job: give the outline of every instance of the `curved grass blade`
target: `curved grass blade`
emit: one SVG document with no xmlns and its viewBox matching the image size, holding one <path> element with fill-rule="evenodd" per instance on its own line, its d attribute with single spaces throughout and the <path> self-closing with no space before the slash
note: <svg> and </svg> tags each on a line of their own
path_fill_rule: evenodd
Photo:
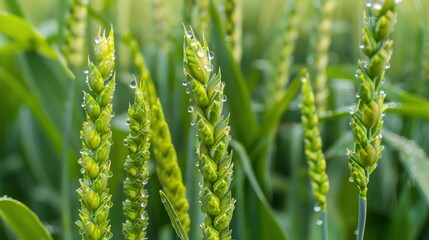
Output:
<svg viewBox="0 0 429 240">
<path fill-rule="evenodd" d="M 62 145 L 62 139 L 60 131 L 58 130 L 49 118 L 46 113 L 41 106 L 42 105 L 35 95 L 29 92 L 23 84 L 4 68 L 0 67 L 0 83 L 1 83 L 11 89 L 16 95 L 30 110 L 40 125 L 44 130 L 47 136 L 51 139 L 51 143 L 53 144 L 55 149 L 57 153 L 61 153 Z"/>
<path fill-rule="evenodd" d="M 261 209 L 262 213 L 268 218 L 263 218 L 263 225 L 267 227 L 266 232 L 268 238 L 275 239 L 289 239 L 288 234 L 280 222 L 280 221 L 273 211 L 262 190 L 257 181 L 254 171 L 253 171 L 249 157 L 243 145 L 235 140 L 230 141 L 230 145 L 235 151 L 235 152 L 239 157 L 241 165 L 251 186 L 263 208 Z M 264 236 L 264 233 L 261 234 Z"/>
<path fill-rule="evenodd" d="M 427 174 L 429 170 L 429 159 L 424 150 L 412 140 L 406 138 L 398 135 L 388 130 L 384 129 L 382 132 L 386 143 L 387 143 L 399 152 L 399 158 L 402 164 L 410 177 L 415 183 L 420 192 L 426 201 L 429 206 L 429 175 Z"/>
<path fill-rule="evenodd" d="M 63 71 L 70 79 L 74 79 L 74 74 L 67 66 L 64 59 L 52 48 L 43 36 L 41 36 L 31 24 L 31 23 L 24 19 L 16 15 L 6 12 L 0 12 L 0 32 L 11 38 L 12 42 L 0 47 L 0 52 L 22 51 L 23 50 L 31 51 L 35 51 L 48 58 L 55 60 L 59 62 Z"/>
<path fill-rule="evenodd" d="M 228 96 L 230 112 L 240 113 L 240 115 L 234 114 L 231 115 L 231 124 L 236 134 L 237 139 L 243 142 L 248 147 L 255 134 L 257 129 L 257 124 L 255 116 L 251 108 L 251 100 L 250 91 L 245 81 L 244 77 L 236 60 L 235 60 L 233 52 L 230 45 L 227 41 L 218 9 L 213 0 L 210 0 L 210 13 L 212 16 L 216 29 L 217 34 L 222 41 L 224 49 L 219 49 L 219 56 L 223 56 L 222 51 L 226 51 L 228 57 L 226 59 L 222 59 L 223 73 L 232 72 L 233 77 L 229 79 L 225 78 L 229 87 L 226 88 L 226 92 Z M 246 119 L 246 121 L 242 121 L 239 119 Z"/>
<path fill-rule="evenodd" d="M 51 240 L 52 238 L 45 227 L 41 222 L 37 215 L 24 204 L 16 200 L 9 198 L 0 198 L 0 216 L 9 228 L 10 227 L 19 239 L 24 240 L 40 239 L 41 240 Z"/>
<path fill-rule="evenodd" d="M 173 205 L 172 204 L 168 198 L 162 190 L 160 190 L 159 193 L 161 198 L 161 202 L 162 202 L 167 212 L 170 219 L 172 225 L 176 233 L 181 240 L 189 240 L 189 239 L 183 226 L 177 214 L 174 209 Z"/>
</svg>

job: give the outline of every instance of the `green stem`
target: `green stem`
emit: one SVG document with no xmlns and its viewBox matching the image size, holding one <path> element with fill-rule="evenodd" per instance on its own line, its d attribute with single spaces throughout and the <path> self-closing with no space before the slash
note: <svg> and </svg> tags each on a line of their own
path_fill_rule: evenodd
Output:
<svg viewBox="0 0 429 240">
<path fill-rule="evenodd" d="M 322 226 L 322 240 L 328 240 L 328 224 L 327 209 L 326 209 L 322 211 L 322 215 L 321 217 L 322 223 L 321 228 Z"/>
<path fill-rule="evenodd" d="M 61 209 L 63 233 L 63 238 L 66 240 L 72 240 L 71 231 L 71 214 L 70 205 L 69 166 L 68 155 L 67 155 L 72 121 L 73 105 L 74 96 L 75 80 L 69 80 L 67 88 L 67 96 L 66 100 L 64 126 L 62 153 L 61 157 L 62 167 L 62 176 L 61 180 L 62 198 L 62 204 Z"/>
<path fill-rule="evenodd" d="M 364 236 L 365 226 L 366 222 L 367 202 L 365 198 L 359 197 L 359 204 L 358 223 L 357 236 L 356 240 L 363 240 Z"/>
</svg>

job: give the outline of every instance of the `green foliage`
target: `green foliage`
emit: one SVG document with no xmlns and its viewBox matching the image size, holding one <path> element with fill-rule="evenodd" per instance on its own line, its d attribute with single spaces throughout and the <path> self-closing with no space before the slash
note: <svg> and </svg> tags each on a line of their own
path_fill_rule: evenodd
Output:
<svg viewBox="0 0 429 240">
<path fill-rule="evenodd" d="M 26 206 L 20 202 L 16 200 L 6 197 L 2 197 L 0 200 L 0 215 L 1 219 L 5 222 L 7 226 L 11 228 L 15 234 L 19 239 L 28 240 L 32 239 L 51 240 L 52 238 L 48 232 L 46 228 L 41 222 L 37 215 Z"/>
<path fill-rule="evenodd" d="M 211 62 L 214 72 L 221 65 L 227 99 L 220 112 L 229 114 L 230 135 L 233 139 L 229 144 L 234 151 L 234 178 L 228 187 L 237 202 L 229 226 L 233 239 L 320 239 L 320 214 L 310 210 L 314 202 L 305 154 L 298 94 L 302 86 L 303 67 L 309 68 L 313 81 L 326 72 L 326 81 L 319 86 L 312 81 L 320 124 L 320 130 L 330 183 L 326 201 L 329 206 L 328 238 L 333 239 L 354 239 L 358 216 L 357 189 L 350 179 L 345 149 L 354 143 L 349 116 L 350 108 L 359 111 L 355 95 L 363 85 L 354 76 L 358 59 L 368 60 L 378 55 L 363 73 L 364 79 L 374 76 L 390 55 L 387 47 L 368 58 L 358 49 L 361 42 L 368 54 L 374 46 L 370 38 L 361 39 L 362 15 L 366 3 L 359 1 L 322 0 L 282 1 L 187 0 L 183 1 L 113 1 L 28 1 L 0 0 L 0 97 L 0 192 L 19 200 L 33 210 L 54 239 L 80 239 L 79 228 L 71 224 L 79 219 L 80 198 L 73 190 L 78 188 L 81 166 L 77 162 L 82 143 L 79 137 L 86 114 L 80 106 L 82 90 L 87 92 L 88 115 L 97 131 L 97 118 L 109 116 L 94 104 L 100 99 L 85 86 L 84 66 L 67 64 L 65 49 L 72 30 L 76 30 L 79 48 L 75 48 L 84 60 L 96 54 L 92 46 L 100 28 L 115 28 L 116 49 L 115 92 L 111 110 L 111 123 L 110 170 L 113 174 L 107 184 L 113 205 L 109 210 L 109 225 L 115 239 L 121 239 L 125 219 L 121 204 L 126 197 L 123 183 L 126 178 L 124 166 L 129 151 L 121 144 L 130 132 L 127 124 L 129 102 L 133 101 L 134 91 L 129 85 L 134 76 L 146 83 L 151 113 L 151 157 L 147 163 L 149 182 L 145 187 L 149 196 L 146 209 L 149 220 L 146 238 L 151 239 L 177 239 L 175 231 L 180 238 L 200 239 L 200 224 L 205 220 L 199 201 L 199 184 L 205 181 L 196 164 L 201 158 L 194 151 L 201 146 L 195 135 L 216 143 L 216 129 L 208 118 L 191 127 L 192 117 L 187 111 L 190 104 L 183 88 L 183 35 L 182 24 L 191 25 L 200 40 L 203 34 L 208 45 L 215 55 Z M 395 43 L 389 71 L 384 74 L 385 83 L 380 87 L 386 93 L 383 129 L 383 159 L 371 176 L 367 193 L 369 199 L 365 239 L 425 239 L 429 232 L 427 164 L 429 105 L 428 64 L 428 1 L 415 0 L 398 3 L 395 31 L 389 36 Z M 379 23 L 366 31 L 377 43 L 392 29 L 381 30 L 393 16 L 381 9 L 373 14 L 387 13 Z M 280 96 L 268 108 L 266 98 L 275 96 L 267 92 L 267 84 L 276 84 L 275 76 L 286 72 Z M 87 10 L 87 17 L 78 24 L 71 24 L 67 17 L 80 13 L 69 8 L 77 2 Z M 219 175 L 212 163 L 203 156 L 205 178 L 212 180 Z M 0 239 L 17 239 L 5 221 L 0 227 Z M 97 145 L 97 133 L 86 127 L 86 137 L 95 139 L 83 144 Z M 210 96 L 198 95 L 198 104 L 210 106 Z M 283 41 L 287 37 L 299 37 L 294 46 Z M 205 88 L 197 83 L 189 86 L 189 92 Z M 172 205 L 162 201 L 159 194 L 160 188 Z M 16 213 L 12 219 L 21 221 L 27 215 Z M 100 89 L 100 81 L 93 81 L 91 88 Z M 376 107 L 369 105 L 361 111 L 368 113 Z M 98 129 L 104 128 L 107 122 L 98 120 Z M 287 26 L 295 26 L 295 30 L 288 35 Z M 373 0 L 371 4 L 393 1 Z M 96 166 L 88 164 L 92 175 Z M 372 99 L 378 100 L 378 95 L 371 94 Z M 243 54 L 237 54 L 239 46 Z"/>
</svg>

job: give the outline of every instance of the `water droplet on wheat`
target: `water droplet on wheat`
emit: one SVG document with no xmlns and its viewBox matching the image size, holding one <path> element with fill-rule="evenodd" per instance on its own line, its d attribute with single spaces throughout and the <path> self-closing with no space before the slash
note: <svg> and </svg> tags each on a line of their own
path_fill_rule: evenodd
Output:
<svg viewBox="0 0 429 240">
<path fill-rule="evenodd" d="M 227 96 L 225 95 L 223 95 L 222 100 L 222 102 L 226 102 L 227 100 Z"/>
<path fill-rule="evenodd" d="M 193 113 L 194 110 L 192 106 L 189 106 L 187 110 L 189 113 Z"/>
<path fill-rule="evenodd" d="M 353 183 L 354 181 L 353 177 L 349 177 L 348 181 L 349 179 L 349 182 Z"/>
<path fill-rule="evenodd" d="M 183 86 L 187 86 L 188 85 L 188 81 L 185 79 L 182 83 Z"/>
<path fill-rule="evenodd" d="M 84 71 L 85 74 L 88 74 L 89 72 L 89 68 L 85 68 Z"/>
<path fill-rule="evenodd" d="M 99 44 L 101 39 L 101 37 L 99 36 L 97 36 L 94 41 L 95 41 L 95 44 Z"/>
<path fill-rule="evenodd" d="M 80 171 L 81 174 L 84 174 L 85 173 L 85 169 L 83 168 L 81 168 Z"/>
<path fill-rule="evenodd" d="M 193 39 L 193 35 L 192 31 L 187 31 L 186 35 L 187 35 L 188 38 L 192 40 Z"/>
<path fill-rule="evenodd" d="M 168 200 L 164 197 L 161 197 L 162 204 L 163 203 L 164 203 Z"/>
<path fill-rule="evenodd" d="M 356 112 L 353 111 L 356 111 L 352 108 L 351 107 L 349 112 L 351 116 L 352 115 Z"/>
<path fill-rule="evenodd" d="M 355 235 L 358 235 L 359 231 L 356 229 L 354 232 Z"/>
<path fill-rule="evenodd" d="M 137 83 L 136 79 L 133 79 L 130 83 L 129 87 L 130 86 L 133 90 L 134 89 L 137 87 Z"/>
<path fill-rule="evenodd" d="M 313 207 L 313 210 L 316 212 L 320 212 L 321 210 L 321 206 L 317 204 Z"/>
<path fill-rule="evenodd" d="M 209 59 L 212 60 L 214 57 L 214 53 L 211 51 L 210 50 L 208 57 L 209 55 Z"/>
<path fill-rule="evenodd" d="M 202 58 L 204 55 L 204 49 L 203 48 L 199 48 L 197 52 L 197 55 Z"/>
<path fill-rule="evenodd" d="M 364 47 L 363 43 L 362 45 L 361 43 L 359 46 L 360 49 L 363 49 Z"/>
<path fill-rule="evenodd" d="M 323 221 L 320 219 L 319 218 L 316 222 L 317 225 L 319 226 L 323 224 Z"/>
</svg>

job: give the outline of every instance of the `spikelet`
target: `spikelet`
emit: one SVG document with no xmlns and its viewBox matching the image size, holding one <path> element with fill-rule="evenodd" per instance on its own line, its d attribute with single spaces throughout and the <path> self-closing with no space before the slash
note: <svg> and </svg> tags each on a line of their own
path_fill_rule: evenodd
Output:
<svg viewBox="0 0 429 240">
<path fill-rule="evenodd" d="M 112 110 L 112 103 L 115 87 L 115 76 L 114 72 L 115 64 L 115 54 L 113 30 L 111 30 L 107 38 L 105 34 L 97 36 L 95 40 L 95 51 L 97 55 L 98 65 L 96 66 L 90 60 L 86 69 L 87 77 L 87 82 L 90 93 L 84 93 L 84 102 L 82 105 L 86 111 L 86 119 L 80 132 L 83 148 L 81 152 L 81 157 L 78 162 L 82 167 L 81 172 L 83 176 L 80 180 L 80 187 L 77 191 L 81 205 L 79 212 L 80 220 L 76 222 L 80 229 L 80 233 L 83 239 L 109 239 L 113 236 L 110 230 L 109 216 L 109 211 L 112 205 L 111 198 L 108 187 L 108 180 L 112 175 L 110 168 L 111 163 L 109 159 L 110 148 L 112 143 L 112 132 L 110 128 L 110 122 L 113 115 Z"/>
<path fill-rule="evenodd" d="M 189 206 L 186 196 L 186 188 L 183 183 L 183 179 L 181 170 L 178 164 L 177 154 L 171 139 L 170 131 L 167 123 L 165 120 L 163 109 L 157 95 L 156 89 L 142 55 L 139 50 L 138 43 L 129 34 L 125 39 L 127 44 L 130 46 L 134 60 L 134 65 L 142 79 L 146 85 L 149 97 L 149 101 L 151 110 L 151 147 L 152 155 L 156 162 L 156 170 L 164 191 L 166 195 L 170 200 L 186 232 L 188 232 L 190 228 L 190 220 L 188 212 Z"/>
<path fill-rule="evenodd" d="M 130 86 L 135 89 L 135 96 L 133 105 L 129 105 L 127 125 L 129 125 L 130 131 L 129 135 L 125 140 L 125 145 L 128 150 L 128 155 L 124 165 L 126 176 L 124 183 L 124 191 L 126 198 L 123 204 L 123 210 L 127 221 L 123 224 L 123 232 L 126 240 L 142 239 L 146 239 L 146 231 L 148 224 L 148 215 L 146 209 L 148 198 L 148 193 L 144 186 L 148 183 L 149 177 L 149 172 L 147 167 L 147 163 L 150 156 L 149 150 L 150 144 L 150 126 L 151 118 L 147 92 L 144 80 L 137 83 L 134 79 Z"/>
<path fill-rule="evenodd" d="M 315 106 L 315 100 L 311 86 L 310 80 L 307 73 L 303 79 L 302 96 L 302 121 L 304 129 L 305 139 L 305 153 L 308 159 L 309 171 L 313 193 L 317 202 L 320 206 L 322 211 L 327 209 L 326 195 L 329 189 L 329 183 L 328 176 L 326 173 L 326 161 L 322 149 L 322 142 L 318 127 L 318 118 Z"/>
<path fill-rule="evenodd" d="M 326 111 L 327 100 L 328 96 L 328 90 L 327 81 L 326 68 L 328 64 L 329 56 L 329 48 L 331 41 L 332 17 L 335 8 L 336 2 L 333 0 L 323 0 L 321 8 L 321 16 L 320 20 L 318 24 L 318 36 L 316 48 L 316 53 L 314 65 L 316 76 L 314 81 L 315 101 L 317 108 L 318 115 Z"/>
<path fill-rule="evenodd" d="M 362 29 L 362 44 L 360 47 L 369 60 L 359 60 L 356 76 L 359 86 L 358 95 L 359 99 L 357 109 L 352 109 L 351 112 L 352 117 L 351 126 L 353 130 L 354 143 L 354 149 L 347 152 L 352 180 L 358 185 L 360 197 L 365 200 L 366 199 L 369 176 L 375 169 L 379 160 L 381 159 L 383 147 L 381 144 L 382 137 L 380 131 L 383 125 L 383 117 L 386 107 L 384 103 L 385 93 L 380 89 L 384 78 L 385 70 L 389 68 L 389 62 L 391 57 L 393 42 L 388 38 L 394 27 L 396 20 L 396 4 L 394 0 L 386 0 L 383 2 L 375 2 L 371 4 L 367 4 L 367 12 L 364 25 Z"/>
<path fill-rule="evenodd" d="M 221 80 L 220 70 L 217 74 L 210 76 L 213 69 L 211 62 L 213 54 L 209 49 L 204 38 L 203 45 L 197 40 L 193 32 L 185 29 L 184 56 L 184 69 L 188 87 L 192 97 L 192 106 L 189 107 L 188 111 L 193 114 L 192 124 L 197 126 L 199 145 L 197 152 L 199 160 L 198 164 L 200 172 L 203 176 L 203 183 L 200 190 L 201 209 L 205 215 L 204 223 L 201 226 L 203 239 L 232 239 L 229 227 L 233 212 L 235 200 L 232 198 L 230 187 L 232 181 L 233 175 L 232 152 L 228 150 L 230 139 L 230 126 L 228 126 L 229 118 L 222 115 L 223 103 L 227 100 L 223 92 L 225 84 Z"/>
<path fill-rule="evenodd" d="M 77 67 L 81 66 L 84 58 L 83 56 L 84 42 L 85 24 L 86 26 L 87 10 L 88 0 L 72 0 L 70 6 L 69 14 L 67 20 L 67 26 L 66 30 L 65 39 L 64 54 L 67 60 L 67 63 L 72 66 Z"/>
</svg>

